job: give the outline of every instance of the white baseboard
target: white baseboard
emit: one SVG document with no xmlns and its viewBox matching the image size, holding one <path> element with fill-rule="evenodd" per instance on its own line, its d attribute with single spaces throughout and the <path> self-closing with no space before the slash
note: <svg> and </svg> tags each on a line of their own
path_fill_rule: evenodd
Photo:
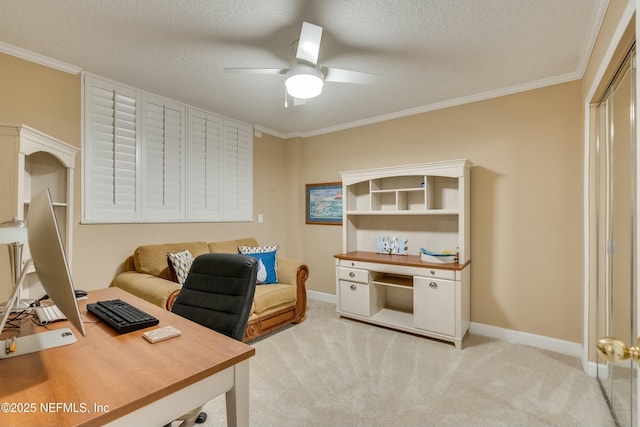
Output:
<svg viewBox="0 0 640 427">
<path fill-rule="evenodd" d="M 580 343 L 567 341 L 545 336 L 538 335 L 519 331 L 511 330 L 489 325 L 471 322 L 469 332 L 474 334 L 486 336 L 508 342 L 527 345 L 568 355 L 582 358 L 583 354 L 583 348 Z"/>
<path fill-rule="evenodd" d="M 307 295 L 308 299 L 311 299 L 320 301 L 334 304 L 335 305 L 337 301 L 335 295 L 317 291 L 307 290 Z"/>
<path fill-rule="evenodd" d="M 568 355 L 582 358 L 583 354 L 583 348 L 580 343 L 572 342 L 544 336 L 529 333 L 506 329 L 489 325 L 471 322 L 469 332 L 474 334 L 486 336 L 504 341 L 509 342 L 527 345 Z M 307 290 L 307 297 L 310 299 L 336 304 L 336 295 L 315 291 Z M 589 375 L 595 376 L 597 370 L 595 364 L 588 366 Z"/>
<path fill-rule="evenodd" d="M 609 369 L 608 365 L 604 364 L 599 364 L 595 362 L 590 361 L 586 363 L 586 368 L 585 370 L 588 375 L 594 377 L 598 376 L 601 380 L 605 380 L 609 378 Z"/>
</svg>

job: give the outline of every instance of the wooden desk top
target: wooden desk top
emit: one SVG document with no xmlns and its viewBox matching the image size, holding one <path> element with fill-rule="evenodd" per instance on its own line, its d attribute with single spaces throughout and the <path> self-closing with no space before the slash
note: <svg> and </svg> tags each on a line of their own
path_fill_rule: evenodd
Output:
<svg viewBox="0 0 640 427">
<path fill-rule="evenodd" d="M 337 259 L 354 261 L 371 262 L 394 265 L 425 268 L 432 268 L 448 270 L 462 270 L 471 262 L 470 260 L 464 263 L 443 263 L 441 264 L 422 261 L 419 255 L 405 255 L 385 254 L 363 251 L 355 251 L 351 252 L 333 255 Z"/>
<path fill-rule="evenodd" d="M 160 322 L 158 326 L 120 335 L 103 323 L 85 323 L 86 337 L 81 336 L 67 321 L 47 325 L 48 329 L 70 327 L 78 341 L 74 344 L 16 357 L 0 360 L 0 404 L 7 402 L 16 412 L 7 411 L 6 404 L 0 411 L 0 423 L 7 426 L 64 425 L 102 425 L 251 357 L 256 353 L 254 348 L 185 319 L 117 288 L 108 288 L 89 292 L 89 299 L 79 302 L 84 321 L 96 321 L 95 317 L 85 309 L 88 302 L 120 298 L 158 318 Z M 182 332 L 181 336 L 153 344 L 142 338 L 142 332 L 167 325 L 172 325 Z M 29 320 L 22 322 L 21 333 L 26 334 L 46 330 Z M 54 410 L 49 412 L 43 411 L 42 405 Z"/>
</svg>

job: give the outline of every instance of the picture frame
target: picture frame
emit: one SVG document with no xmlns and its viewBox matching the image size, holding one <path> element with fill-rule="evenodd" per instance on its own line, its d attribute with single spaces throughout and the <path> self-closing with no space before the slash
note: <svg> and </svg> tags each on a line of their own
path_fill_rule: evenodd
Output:
<svg viewBox="0 0 640 427">
<path fill-rule="evenodd" d="M 306 220 L 306 224 L 335 225 L 342 225 L 343 215 L 342 182 L 327 182 L 329 183 L 306 184 L 305 210 Z"/>
</svg>

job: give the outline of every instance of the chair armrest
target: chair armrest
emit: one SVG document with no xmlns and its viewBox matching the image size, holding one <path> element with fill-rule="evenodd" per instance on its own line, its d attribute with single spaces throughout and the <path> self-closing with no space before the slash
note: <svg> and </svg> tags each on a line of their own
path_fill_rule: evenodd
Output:
<svg viewBox="0 0 640 427">
<path fill-rule="evenodd" d="M 296 306 L 295 323 L 299 323 L 303 321 L 305 316 L 307 302 L 306 283 L 309 273 L 308 266 L 302 263 L 301 261 L 284 257 L 278 257 L 278 266 L 277 270 L 278 276 L 278 282 L 293 285 L 296 287 Z"/>
<path fill-rule="evenodd" d="M 118 287 L 128 292 L 165 309 L 169 309 L 181 287 L 178 283 L 171 281 L 149 274 L 130 271 L 125 271 L 117 275 L 112 282 L 111 286 Z"/>
</svg>

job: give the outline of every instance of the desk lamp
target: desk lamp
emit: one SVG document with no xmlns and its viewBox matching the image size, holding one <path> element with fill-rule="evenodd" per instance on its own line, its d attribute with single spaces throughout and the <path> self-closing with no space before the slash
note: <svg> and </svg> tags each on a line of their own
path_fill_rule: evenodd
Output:
<svg viewBox="0 0 640 427">
<path fill-rule="evenodd" d="M 18 284 L 19 279 L 23 275 L 21 271 L 22 263 L 22 255 L 24 243 L 27 241 L 27 226 L 26 222 L 15 217 L 11 220 L 0 223 L 0 244 L 10 244 L 12 251 L 13 283 L 14 289 Z M 21 290 L 16 303 L 16 308 L 18 308 L 22 305 Z M 7 309 L 12 309 L 12 307 L 7 307 Z"/>
</svg>

